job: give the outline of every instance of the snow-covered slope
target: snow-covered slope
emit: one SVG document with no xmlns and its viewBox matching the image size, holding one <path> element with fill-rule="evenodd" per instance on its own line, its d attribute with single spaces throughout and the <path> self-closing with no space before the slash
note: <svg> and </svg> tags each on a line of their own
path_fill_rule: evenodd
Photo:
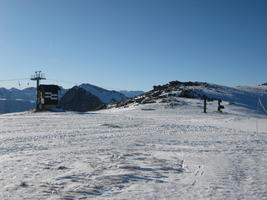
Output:
<svg viewBox="0 0 267 200">
<path fill-rule="evenodd" d="M 125 101 L 117 104 L 118 107 L 136 103 L 144 104 L 149 103 L 154 103 L 158 100 L 161 100 L 162 102 L 166 102 L 170 101 L 171 97 L 181 97 L 202 99 L 207 96 L 209 100 L 216 100 L 220 99 L 239 106 L 245 107 L 251 109 L 255 111 L 257 107 L 258 100 L 261 99 L 261 102 L 265 105 L 267 105 L 267 86 L 263 85 L 259 86 L 248 86 L 230 87 L 200 82 L 185 82 L 173 81 L 165 85 L 154 86 L 154 89 L 144 94 Z"/>
<path fill-rule="evenodd" d="M 92 94 L 98 97 L 102 102 L 107 103 L 116 102 L 121 101 L 127 99 L 124 95 L 116 91 L 112 90 L 108 90 L 89 84 L 82 84 L 78 87 L 80 87 L 86 90 Z"/>
<path fill-rule="evenodd" d="M 240 199 L 244 200 L 267 199 L 267 115 L 252 114 L 248 108 L 228 104 L 223 113 L 216 112 L 216 102 L 208 102 L 209 110 L 207 114 L 202 113 L 202 100 L 174 97 L 176 101 L 175 105 L 168 103 L 159 103 L 140 105 L 131 105 L 127 108 L 115 108 L 96 112 L 80 113 L 71 112 L 61 113 L 16 113 L 0 115 L 0 199 L 16 200 L 21 199 L 92 199 L 111 200 L 134 199 L 143 200 L 162 199 L 175 200 L 179 199 L 192 200 L 200 199 L 211 200 Z"/>
<path fill-rule="evenodd" d="M 186 87 L 186 90 L 192 91 L 193 93 L 201 95 L 205 95 L 211 98 L 220 99 L 237 104 L 238 105 L 247 107 L 255 110 L 257 108 L 257 104 L 259 97 L 263 103 L 267 105 L 267 86 L 249 86 L 229 87 L 212 84 L 208 84 L 206 85 L 194 86 L 190 86 Z"/>
</svg>

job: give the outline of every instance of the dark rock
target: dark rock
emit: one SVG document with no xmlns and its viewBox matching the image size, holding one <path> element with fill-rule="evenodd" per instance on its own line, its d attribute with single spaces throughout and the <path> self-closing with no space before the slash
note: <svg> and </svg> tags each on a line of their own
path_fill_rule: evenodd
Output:
<svg viewBox="0 0 267 200">
<path fill-rule="evenodd" d="M 164 86 L 158 85 L 157 86 L 153 86 L 153 90 L 155 91 L 159 90 L 163 90 L 164 88 Z"/>
<path fill-rule="evenodd" d="M 140 102 L 142 103 L 140 104 L 147 104 L 152 103 L 156 103 L 156 101 L 147 97 L 148 98 L 146 98 Z"/>
<path fill-rule="evenodd" d="M 141 98 L 137 98 L 136 97 L 135 102 L 140 103 L 146 98 L 144 97 L 139 97 Z"/>
<path fill-rule="evenodd" d="M 155 92 L 150 96 L 155 97 L 156 97 L 160 95 L 162 92 L 161 91 L 157 91 Z"/>
<path fill-rule="evenodd" d="M 185 81 L 184 86 L 199 86 L 202 84 L 199 82 L 194 82 L 188 81 L 190 82 L 186 82 Z"/>
<path fill-rule="evenodd" d="M 23 187 L 28 187 L 28 184 L 27 183 L 23 181 L 23 182 L 20 183 L 20 186 Z"/>
<path fill-rule="evenodd" d="M 183 83 L 179 81 L 171 81 L 170 83 L 169 81 L 169 84 L 171 87 L 175 87 L 181 85 Z"/>
<path fill-rule="evenodd" d="M 180 97 L 189 98 L 196 98 L 194 94 L 193 94 L 191 90 L 184 90 L 180 93 Z"/>
<path fill-rule="evenodd" d="M 64 166 L 60 166 L 56 169 L 60 170 L 64 170 L 68 168 Z"/>
</svg>

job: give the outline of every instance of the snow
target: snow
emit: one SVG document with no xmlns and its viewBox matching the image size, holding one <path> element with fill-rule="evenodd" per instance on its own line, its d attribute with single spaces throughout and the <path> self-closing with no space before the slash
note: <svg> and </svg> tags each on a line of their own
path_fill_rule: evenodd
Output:
<svg viewBox="0 0 267 200">
<path fill-rule="evenodd" d="M 187 89 L 193 90 L 196 94 L 202 95 L 205 95 L 211 98 L 220 99 L 230 102 L 234 103 L 237 105 L 246 107 L 255 110 L 257 107 L 257 103 L 259 98 L 266 106 L 267 102 L 267 86 L 248 86 L 230 87 L 213 84 L 208 84 L 205 86 L 206 85 L 194 86 L 185 86 L 186 90 Z"/>
<path fill-rule="evenodd" d="M 216 112 L 216 102 L 208 102 L 208 113 L 204 115 L 202 107 L 203 102 L 199 100 L 177 98 L 180 102 L 171 107 L 168 103 L 160 103 L 141 105 L 132 105 L 126 108 L 116 108 L 94 112 L 81 113 L 73 112 L 63 112 L 57 113 L 45 112 L 35 113 L 29 112 L 5 114 L 0 116 L 0 199 L 119 199 L 215 199 L 267 199 L 267 116 L 253 112 L 249 109 L 223 102 L 225 108 L 222 113 Z"/>
</svg>

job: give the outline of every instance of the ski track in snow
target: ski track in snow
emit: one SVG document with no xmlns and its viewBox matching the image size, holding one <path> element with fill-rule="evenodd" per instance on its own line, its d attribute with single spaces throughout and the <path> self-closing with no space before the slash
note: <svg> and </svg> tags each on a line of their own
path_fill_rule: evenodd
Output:
<svg viewBox="0 0 267 200">
<path fill-rule="evenodd" d="M 179 106 L 173 109 L 167 108 L 161 104 L 139 106 L 122 109 L 114 109 L 97 112 L 83 113 L 68 112 L 64 113 L 32 113 L 28 112 L 0 115 L 0 199 L 100 199 L 267 199 L 267 117 L 250 114 L 239 108 L 228 106 L 223 114 L 214 112 L 210 109 L 208 114 L 201 113 L 200 101 L 187 100 L 189 105 Z M 259 127 L 259 132 L 255 132 L 255 123 L 257 119 Z"/>
</svg>

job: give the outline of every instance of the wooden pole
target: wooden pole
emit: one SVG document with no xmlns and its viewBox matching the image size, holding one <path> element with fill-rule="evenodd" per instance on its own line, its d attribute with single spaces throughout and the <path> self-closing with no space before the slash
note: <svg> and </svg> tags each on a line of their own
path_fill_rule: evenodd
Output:
<svg viewBox="0 0 267 200">
<path fill-rule="evenodd" d="M 222 100 L 220 98 L 218 101 L 218 112 L 222 112 L 222 109 L 224 109 L 224 106 L 221 105 Z"/>
<path fill-rule="evenodd" d="M 220 110 L 221 104 L 220 106 L 221 100 L 219 98 L 218 103 L 218 110 L 217 108 L 218 112 L 221 112 L 221 108 Z"/>
<path fill-rule="evenodd" d="M 207 97 L 204 97 L 204 113 L 208 113 L 206 112 L 207 108 Z"/>
</svg>

